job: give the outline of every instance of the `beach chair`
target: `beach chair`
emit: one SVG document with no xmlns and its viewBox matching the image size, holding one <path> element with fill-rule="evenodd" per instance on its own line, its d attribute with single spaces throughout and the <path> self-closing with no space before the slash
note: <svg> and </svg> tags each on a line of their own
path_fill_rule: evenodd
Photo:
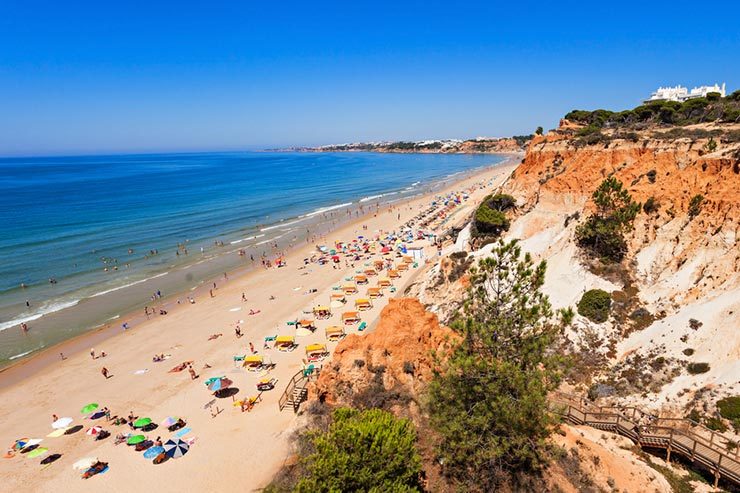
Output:
<svg viewBox="0 0 740 493">
<path fill-rule="evenodd" d="M 241 365 L 243 363 L 246 356 L 247 355 L 234 355 L 233 358 L 234 366 L 237 367 Z"/>
<path fill-rule="evenodd" d="M 363 321 L 363 323 L 362 321 L 358 327 L 358 331 L 364 331 L 367 326 L 367 323 Z"/>
</svg>

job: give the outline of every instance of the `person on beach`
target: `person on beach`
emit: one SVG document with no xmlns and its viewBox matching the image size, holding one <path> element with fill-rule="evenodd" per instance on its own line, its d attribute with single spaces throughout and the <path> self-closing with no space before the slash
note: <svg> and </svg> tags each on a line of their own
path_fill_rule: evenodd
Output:
<svg viewBox="0 0 740 493">
<path fill-rule="evenodd" d="M 104 366 L 101 370 L 101 374 L 106 378 L 106 380 L 110 377 L 108 369 L 105 367 Z"/>
<path fill-rule="evenodd" d="M 241 329 L 238 324 L 235 328 L 235 333 L 237 338 L 243 337 L 242 336 L 242 334 Z"/>
<path fill-rule="evenodd" d="M 52 423 L 56 422 L 59 419 L 57 415 L 56 414 L 52 414 Z"/>
<path fill-rule="evenodd" d="M 214 289 L 210 289 L 209 291 L 211 299 L 212 298 L 214 297 L 213 290 Z"/>
<path fill-rule="evenodd" d="M 247 300 L 246 296 L 244 292 L 242 292 L 241 296 L 242 302 L 247 302 Z"/>
<path fill-rule="evenodd" d="M 188 371 L 192 380 L 193 380 L 199 377 L 198 376 L 195 372 L 191 365 L 188 365 Z"/>
<path fill-rule="evenodd" d="M 90 352 L 91 358 L 92 360 L 96 359 L 95 352 L 94 348 L 91 348 Z"/>
<path fill-rule="evenodd" d="M 58 353 L 60 354 L 61 360 L 65 360 L 66 358 L 63 353 L 63 352 Z"/>
<path fill-rule="evenodd" d="M 27 298 L 25 302 L 27 308 L 30 308 L 30 302 Z"/>
<path fill-rule="evenodd" d="M 23 333 L 27 333 L 29 329 L 28 330 L 28 325 L 24 322 L 23 321 L 20 325 L 20 327 Z"/>
</svg>

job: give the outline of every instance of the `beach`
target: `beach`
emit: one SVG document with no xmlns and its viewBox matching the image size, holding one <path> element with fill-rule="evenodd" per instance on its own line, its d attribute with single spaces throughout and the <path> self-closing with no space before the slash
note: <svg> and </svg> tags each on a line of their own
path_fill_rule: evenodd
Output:
<svg viewBox="0 0 740 493">
<path fill-rule="evenodd" d="M 354 263 L 342 257 L 339 263 L 323 264 L 303 261 L 319 253 L 313 242 L 293 248 L 284 258 L 285 267 L 255 268 L 245 273 L 228 272 L 192 291 L 171 296 L 166 315 L 138 316 L 125 332 L 118 323 L 80 336 L 0 373 L 0 439 L 6 448 L 19 438 L 44 438 L 40 445 L 62 456 L 48 465 L 39 465 L 43 457 L 30 459 L 20 454 L 0 461 L 5 491 L 29 488 L 33 491 L 125 491 L 154 488 L 159 491 L 251 491 L 266 485 L 286 458 L 297 418 L 291 410 L 278 411 L 278 399 L 291 377 L 303 368 L 307 344 L 325 344 L 330 352 L 338 343 L 326 341 L 325 328 L 341 324 L 341 312 L 353 310 L 354 300 L 365 297 L 366 286 L 358 286 L 359 293 L 348 297 L 346 307 L 333 309 L 330 320 L 316 320 L 317 330 L 306 334 L 285 323 L 307 317 L 312 307 L 329 304 L 331 293 L 373 262 L 367 257 Z M 467 198 L 435 222 L 440 232 L 464 220 L 483 197 L 510 175 L 519 159 L 516 155 L 507 162 L 483 170 L 429 194 L 382 207 L 344 225 L 316 241 L 331 248 L 339 240 L 345 243 L 401 230 L 404 224 L 431 206 L 433 198 L 466 191 Z M 186 456 L 156 465 L 125 444 L 114 445 L 115 434 L 132 432 L 127 425 L 116 426 L 102 418 L 92 421 L 79 411 L 84 405 L 95 402 L 110 409 L 113 415 L 151 417 L 156 424 L 168 416 L 183 417 L 190 431 L 182 435 L 191 445 Z M 436 247 L 427 240 L 420 240 L 427 261 L 400 273 L 383 297 L 374 299 L 372 308 L 359 314 L 370 332 L 388 298 L 401 295 L 416 275 L 436 260 Z M 95 457 L 110 464 L 106 472 L 84 482 L 71 465 L 83 457 Z M 276 364 L 271 371 L 250 372 L 234 362 L 234 355 L 251 355 L 250 342 L 257 353 Z M 211 377 L 228 377 L 239 392 L 232 396 L 216 399 L 203 383 Z M 256 383 L 264 378 L 275 379 L 275 389 L 263 392 L 251 412 L 242 412 L 233 400 L 257 395 Z M 71 435 L 50 438 L 52 415 L 71 417 L 82 429 Z M 298 346 L 291 353 L 263 347 L 265 336 L 294 335 Z M 98 442 L 84 431 L 97 423 L 114 435 Z M 160 435 L 165 441 L 173 435 L 162 426 L 144 435 L 153 440 Z M 192 380 L 187 370 L 172 373 L 170 369 L 188 361 L 199 378 Z M 165 354 L 165 361 L 153 362 L 153 355 Z M 104 350 L 106 357 L 93 359 L 90 349 L 98 355 Z M 351 325 L 346 332 L 357 333 L 358 325 Z M 110 372 L 108 378 L 100 374 L 103 366 Z M 377 278 L 371 276 L 369 286 L 375 286 Z M 237 324 L 243 335 L 235 336 Z"/>
</svg>

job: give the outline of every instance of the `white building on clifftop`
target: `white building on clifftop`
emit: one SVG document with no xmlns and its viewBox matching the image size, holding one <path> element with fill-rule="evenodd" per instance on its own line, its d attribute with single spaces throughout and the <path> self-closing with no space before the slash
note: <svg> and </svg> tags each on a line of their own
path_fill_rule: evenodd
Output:
<svg viewBox="0 0 740 493">
<path fill-rule="evenodd" d="M 678 85 L 674 87 L 659 87 L 656 91 L 652 93 L 650 98 L 644 101 L 647 103 L 655 101 L 672 101 L 683 102 L 690 99 L 704 97 L 709 93 L 714 92 L 719 93 L 722 97 L 726 97 L 726 86 L 724 82 L 721 87 L 716 83 L 711 86 L 707 86 L 693 87 L 690 92 L 686 87 Z"/>
</svg>

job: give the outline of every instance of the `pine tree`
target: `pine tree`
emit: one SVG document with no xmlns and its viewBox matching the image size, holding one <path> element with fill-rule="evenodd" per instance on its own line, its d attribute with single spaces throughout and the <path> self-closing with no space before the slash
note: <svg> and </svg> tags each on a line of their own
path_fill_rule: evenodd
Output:
<svg viewBox="0 0 740 493">
<path fill-rule="evenodd" d="M 536 471 L 547 462 L 550 449 L 547 441 L 557 420 L 548 412 L 547 394 L 557 387 L 566 365 L 565 359 L 553 353 L 550 348 L 574 315 L 571 309 L 561 311 L 557 321 L 547 296 L 541 292 L 546 270 L 546 262 L 535 264 L 529 254 L 522 256 L 516 241 L 505 243 L 499 240 L 490 257 L 482 260 L 471 271 L 471 286 L 460 318 L 453 323 L 453 328 L 463 334 L 463 341 L 449 358 L 446 370 L 436 375 L 430 386 L 428 401 L 431 423 L 441 436 L 439 451 L 445 474 L 463 489 L 469 491 L 490 491 L 521 471 Z"/>
</svg>

